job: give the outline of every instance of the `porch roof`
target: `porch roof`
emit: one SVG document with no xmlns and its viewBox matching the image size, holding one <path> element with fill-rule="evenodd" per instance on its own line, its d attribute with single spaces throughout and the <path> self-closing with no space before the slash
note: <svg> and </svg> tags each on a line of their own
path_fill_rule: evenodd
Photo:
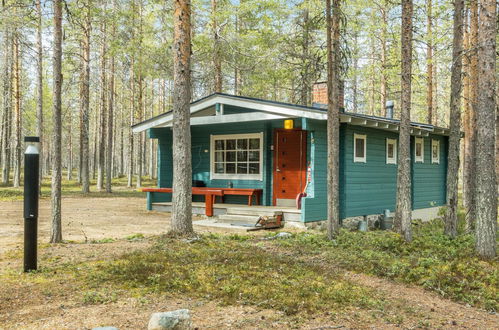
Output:
<svg viewBox="0 0 499 330">
<path fill-rule="evenodd" d="M 327 120 L 327 110 L 323 107 L 311 107 L 255 98 L 218 93 L 214 93 L 191 103 L 190 109 L 191 117 L 191 125 L 204 125 L 236 122 L 270 120 L 275 119 L 300 118 L 298 117 L 320 120 Z M 386 130 L 395 132 L 399 130 L 400 120 L 360 114 L 347 112 L 340 113 L 340 122 Z M 165 127 L 172 127 L 173 115 L 172 111 L 167 112 L 139 123 L 132 126 L 132 131 L 136 133 L 144 131 L 150 128 Z M 449 129 L 421 123 L 411 122 L 411 134 L 418 136 L 427 136 L 431 133 L 441 135 L 449 135 Z M 256 112 L 245 112 L 234 114 L 224 114 L 224 105 L 231 107 L 254 110 Z"/>
</svg>

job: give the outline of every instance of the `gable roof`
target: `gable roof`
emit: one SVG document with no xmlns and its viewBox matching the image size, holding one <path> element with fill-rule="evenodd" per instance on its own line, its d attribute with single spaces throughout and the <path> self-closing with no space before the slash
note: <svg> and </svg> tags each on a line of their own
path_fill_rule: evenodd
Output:
<svg viewBox="0 0 499 330">
<path fill-rule="evenodd" d="M 201 118 L 195 118 L 197 113 L 199 113 L 203 110 L 212 109 L 218 104 L 242 108 L 246 108 L 260 112 L 267 113 L 267 116 L 252 116 L 245 113 L 246 121 L 300 117 L 319 120 L 327 120 L 327 111 L 325 106 L 321 107 L 312 107 L 242 96 L 239 96 L 221 93 L 215 93 L 192 102 L 190 106 L 191 120 L 191 125 L 197 125 L 209 123 L 220 123 L 236 121 L 241 121 L 243 115 L 234 115 L 213 116 L 215 110 L 202 118 L 210 117 L 212 120 L 201 120 Z M 376 128 L 393 131 L 398 131 L 400 120 L 348 112 L 340 112 L 340 118 L 341 122 L 356 125 Z M 171 126 L 173 119 L 173 112 L 169 111 L 141 122 L 132 126 L 132 131 L 135 133 L 144 131 L 150 128 Z M 449 135 L 449 129 L 421 123 L 411 122 L 411 134 L 416 135 L 427 136 L 431 133 L 442 135 Z"/>
</svg>

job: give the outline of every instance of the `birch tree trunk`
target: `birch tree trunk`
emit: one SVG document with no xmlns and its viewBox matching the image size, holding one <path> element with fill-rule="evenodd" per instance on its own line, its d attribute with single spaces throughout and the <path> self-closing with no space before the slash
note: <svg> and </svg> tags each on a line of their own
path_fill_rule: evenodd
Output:
<svg viewBox="0 0 499 330">
<path fill-rule="evenodd" d="M 445 217 L 445 226 L 444 233 L 454 239 L 457 235 L 457 224 L 458 220 L 457 216 L 458 200 L 458 176 L 455 174 L 459 172 L 460 139 L 461 131 L 461 102 L 462 80 L 462 65 L 463 37 L 463 28 L 464 0 L 454 0 L 454 23 L 453 49 L 451 83 L 450 112 L 450 130 L 448 154 L 447 177 L 447 207 Z"/>
<path fill-rule="evenodd" d="M 91 0 L 87 0 L 84 8 L 85 12 L 82 45 L 83 50 L 81 79 L 80 110 L 80 121 L 81 125 L 80 130 L 81 169 L 82 192 L 86 194 L 90 192 L 90 183 L 89 160 L 90 155 L 89 144 L 89 116 L 90 94 L 89 83 L 90 85 L 90 44 L 91 22 Z"/>
<path fill-rule="evenodd" d="M 335 238 L 338 234 L 340 221 L 339 206 L 339 131 L 340 127 L 339 114 L 339 62 L 340 58 L 339 53 L 339 28 L 340 0 L 332 0 L 332 7 L 331 0 L 326 0 L 327 24 L 327 49 L 328 81 L 328 114 L 327 119 L 328 159 L 327 163 L 328 167 L 327 175 L 328 179 L 327 190 L 328 188 L 328 227 L 328 237 L 330 240 Z"/>
<path fill-rule="evenodd" d="M 394 229 L 408 242 L 412 241 L 411 218 L 412 205 L 411 186 L 411 173 L 410 140 L 410 118 L 411 106 L 412 42 L 412 21 L 413 5 L 412 0 L 402 0 L 402 23 L 401 46 L 401 56 L 402 60 L 401 67 L 401 114 L 398 147 L 397 191 L 396 198 L 396 211 L 394 221 Z"/>
<path fill-rule="evenodd" d="M 37 98 L 36 133 L 40 140 L 39 149 L 39 159 L 43 160 L 43 93 L 43 58 L 42 35 L 42 21 L 41 0 L 36 0 L 37 22 L 36 44 L 37 54 Z M 39 173 L 43 173 L 43 161 L 39 161 Z M 43 175 L 39 175 L 39 185 L 41 185 Z M 41 188 L 40 193 L 41 195 Z"/>
<path fill-rule="evenodd" d="M 465 152 L 465 166 L 464 171 L 465 175 L 465 179 L 463 183 L 464 199 L 464 204 L 467 209 L 466 220 L 466 228 L 469 233 L 473 230 L 476 217 L 475 183 L 476 163 L 476 130 L 477 128 L 476 119 L 478 77 L 477 65 L 478 65 L 477 51 L 478 41 L 478 0 L 470 0 L 470 44 L 471 53 L 470 51 L 469 100 L 470 111 L 468 116 L 469 121 L 468 125 L 469 131 L 464 133 L 468 137 Z"/>
<path fill-rule="evenodd" d="M 476 184 L 475 188 L 476 200 L 476 251 L 483 258 L 492 258 L 496 257 L 497 209 L 497 190 L 495 170 L 495 131 L 496 109 L 496 69 L 497 5 L 496 0 L 481 0 L 480 5 L 480 25 L 478 33 L 478 91 L 478 101 L 476 115 L 477 131 L 476 136 Z"/>
<path fill-rule="evenodd" d="M 172 217 L 171 230 L 173 234 L 187 235 L 193 233 L 192 218 L 192 167 L 191 144 L 190 120 L 191 75 L 190 70 L 191 48 L 191 27 L 190 23 L 191 9 L 191 5 L 190 0 L 174 0 L 174 38 L 173 45 L 174 81 L 173 104 L 173 184 Z"/>
<path fill-rule="evenodd" d="M 52 177 L 51 198 L 52 220 L 52 225 L 50 243 L 57 243 L 62 242 L 61 206 L 61 181 L 62 177 L 61 158 L 61 100 L 62 74 L 62 4 L 62 0 L 54 0 L 53 4 L 54 14 L 53 62 L 53 140 L 52 145 L 53 149 L 52 154 Z"/>
<path fill-rule="evenodd" d="M 22 126 L 21 112 L 20 72 L 21 59 L 20 58 L 20 38 L 19 31 L 14 32 L 13 45 L 13 86 L 14 108 L 14 122 L 13 143 L 14 141 L 13 150 L 13 166 L 14 164 L 13 183 L 13 187 L 20 187 L 21 171 L 21 124 Z"/>
</svg>

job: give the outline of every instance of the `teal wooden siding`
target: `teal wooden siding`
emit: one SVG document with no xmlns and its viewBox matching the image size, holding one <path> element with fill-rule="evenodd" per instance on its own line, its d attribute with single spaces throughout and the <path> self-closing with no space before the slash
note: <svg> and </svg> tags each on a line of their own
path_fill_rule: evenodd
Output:
<svg viewBox="0 0 499 330">
<path fill-rule="evenodd" d="M 262 121 L 196 126 L 191 127 L 192 155 L 192 160 L 193 180 L 199 180 L 204 181 L 207 187 L 228 187 L 230 182 L 234 188 L 244 188 L 263 189 L 262 205 L 272 205 L 272 184 L 273 174 L 272 151 L 270 147 L 273 143 L 273 132 L 275 128 L 283 128 L 284 120 L 273 120 L 271 121 Z M 263 132 L 263 176 L 262 180 L 248 180 L 210 179 L 210 135 L 240 134 L 259 133 Z M 149 131 L 150 137 L 159 139 L 158 160 L 158 187 L 171 187 L 172 183 L 172 136 L 170 128 L 156 128 Z M 225 196 L 225 203 L 236 203 L 247 204 L 247 197 L 243 196 Z M 170 201 L 168 194 L 158 194 L 164 197 L 152 197 L 151 202 L 160 201 Z M 301 119 L 295 119 L 295 127 L 301 127 Z M 203 196 L 193 196 L 194 201 L 202 200 Z"/>
<path fill-rule="evenodd" d="M 272 205 L 273 177 L 273 129 L 283 127 L 283 120 L 264 121 L 198 126 L 191 127 L 193 180 L 203 180 L 208 187 L 227 187 L 230 181 L 234 187 L 263 189 L 262 205 Z M 344 218 L 369 214 L 381 214 L 384 209 L 395 210 L 397 165 L 386 163 L 386 139 L 398 139 L 398 133 L 347 124 L 340 124 L 340 218 Z M 263 180 L 210 180 L 210 135 L 241 134 L 263 132 Z M 447 153 L 447 137 L 432 135 L 424 138 L 424 163 L 414 163 L 414 137 L 411 138 L 411 157 L 413 209 L 426 208 L 445 204 Z M 302 221 L 307 222 L 327 219 L 327 121 L 298 118 L 294 120 L 295 126 L 307 130 L 307 163 L 311 165 L 312 180 L 307 189 L 307 195 L 302 202 Z M 172 187 L 172 136 L 170 128 L 158 128 L 149 130 L 150 137 L 159 139 L 158 158 L 158 187 Z M 357 163 L 353 162 L 353 138 L 355 133 L 366 135 L 367 163 Z M 431 164 L 431 139 L 440 140 L 440 164 Z M 171 196 L 167 194 L 151 194 L 148 198 L 148 205 L 153 202 L 170 201 Z M 226 203 L 247 203 L 247 196 L 227 196 Z M 195 201 L 203 197 L 195 196 Z"/>
<path fill-rule="evenodd" d="M 443 136 L 435 135 L 431 135 L 428 137 L 424 137 L 424 163 L 414 162 L 414 137 L 411 137 L 411 153 L 412 175 L 412 201 L 413 209 L 417 209 L 441 206 L 446 203 L 446 187 L 447 165 L 448 138 Z M 431 140 L 438 140 L 440 143 L 440 162 L 437 164 L 431 162 Z"/>
<path fill-rule="evenodd" d="M 381 214 L 385 208 L 394 211 L 396 199 L 396 187 L 397 165 L 393 164 L 386 164 L 386 139 L 398 139 L 398 134 L 382 130 L 351 125 L 346 125 L 342 131 L 344 142 L 342 147 L 342 151 L 340 167 L 343 167 L 342 173 L 340 195 L 340 217 L 342 218 L 374 214 Z M 361 134 L 366 135 L 366 163 L 358 162 L 354 162 L 353 148 L 354 140 L 354 134 Z"/>
<path fill-rule="evenodd" d="M 340 219 L 371 214 L 381 214 L 385 208 L 394 211 L 396 203 L 397 164 L 386 164 L 386 139 L 398 139 L 398 134 L 378 129 L 342 124 L 340 130 Z M 413 185 L 413 209 L 426 208 L 445 204 L 447 153 L 447 137 L 432 135 L 425 138 L 425 151 L 424 163 L 415 163 L 411 158 Z M 313 181 L 307 189 L 307 197 L 303 199 L 302 218 L 304 222 L 323 220 L 327 219 L 327 148 L 326 139 L 327 129 L 325 121 L 306 120 L 306 128 L 309 132 L 309 146 L 308 160 L 312 166 L 312 173 Z M 353 161 L 353 138 L 355 133 L 366 135 L 366 145 L 367 163 L 357 163 Z M 431 164 L 431 138 L 440 140 L 440 164 Z M 411 138 L 411 157 L 414 156 L 413 146 L 415 138 Z"/>
<path fill-rule="evenodd" d="M 307 139 L 308 143 L 307 154 L 307 163 L 310 164 L 312 170 L 311 172 L 312 180 L 307 189 L 307 197 L 302 199 L 302 212 L 301 216 L 303 222 L 323 220 L 327 218 L 327 156 L 326 121 L 322 121 L 309 119 L 304 120 L 303 129 L 307 129 Z"/>
</svg>

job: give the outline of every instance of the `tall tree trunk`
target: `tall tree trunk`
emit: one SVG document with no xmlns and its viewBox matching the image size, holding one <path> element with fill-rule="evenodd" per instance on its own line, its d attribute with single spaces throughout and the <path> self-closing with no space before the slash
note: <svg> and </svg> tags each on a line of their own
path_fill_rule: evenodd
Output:
<svg viewBox="0 0 499 330">
<path fill-rule="evenodd" d="M 402 23 L 401 46 L 401 57 L 402 61 L 401 68 L 401 114 L 398 147 L 399 145 L 397 177 L 396 211 L 394 221 L 394 229 L 403 236 L 406 241 L 412 241 L 411 218 L 412 205 L 411 186 L 411 173 L 410 140 L 410 123 L 411 101 L 411 88 L 412 72 L 411 68 L 412 64 L 412 21 L 413 5 L 412 0 L 402 0 Z"/>
<path fill-rule="evenodd" d="M 426 56 L 427 66 L 427 91 L 426 95 L 427 111 L 427 124 L 433 124 L 434 113 L 433 110 L 433 81 L 434 83 L 433 74 L 434 73 L 433 66 L 433 34 L 432 27 L 433 23 L 432 10 L 432 0 L 426 0 L 427 20 L 427 52 Z"/>
<path fill-rule="evenodd" d="M 11 83 L 12 85 L 11 72 L 12 53 L 11 44 L 12 34 L 7 27 L 4 34 L 4 54 L 3 71 L 4 75 L 3 84 L 3 104 L 2 123 L 3 127 L 1 140 L 3 140 L 1 153 L 2 161 L 2 185 L 8 185 L 10 180 L 10 165 L 11 143 L 10 137 L 12 112 L 11 105 Z"/>
<path fill-rule="evenodd" d="M 354 48 L 354 54 L 352 55 L 353 65 L 353 72 L 354 72 L 352 84 L 352 101 L 353 107 L 352 111 L 357 114 L 358 110 L 358 106 L 359 100 L 358 102 L 359 90 L 359 56 L 360 58 L 359 49 L 359 32 L 355 31 L 353 36 Z M 383 71 L 382 74 L 383 76 Z"/>
<path fill-rule="evenodd" d="M 154 179 L 154 154 L 155 156 L 154 149 L 154 139 L 149 139 L 149 151 L 150 149 L 149 156 L 149 177 L 151 180 Z M 155 95 L 154 90 L 154 80 L 151 86 L 151 104 L 150 109 L 149 116 L 151 119 L 154 115 L 154 99 Z"/>
<path fill-rule="evenodd" d="M 80 107 L 80 121 L 81 125 L 80 130 L 80 138 L 81 170 L 82 191 L 85 195 L 90 192 L 89 153 L 89 116 L 90 94 L 89 83 L 90 85 L 90 44 L 91 22 L 91 0 L 87 0 L 85 7 L 85 13 L 82 44 L 82 61 Z"/>
<path fill-rule="evenodd" d="M 469 78 L 470 82 L 469 97 L 469 103 L 470 107 L 468 128 L 470 130 L 464 134 L 468 137 L 465 152 L 465 179 L 463 188 L 464 194 L 464 204 L 467 209 L 466 220 L 466 227 L 468 232 L 472 232 L 476 217 L 475 183 L 476 163 L 476 119 L 476 112 L 478 92 L 477 93 L 478 83 L 478 60 L 477 56 L 478 38 L 478 0 L 470 0 L 470 47 L 471 51 L 470 55 L 470 73 Z"/>
<path fill-rule="evenodd" d="M 107 143 L 106 172 L 106 192 L 111 194 L 112 190 L 112 176 L 113 152 L 114 148 L 113 141 L 113 131 L 114 127 L 113 123 L 114 117 L 114 97 L 115 89 L 114 91 L 115 77 L 115 60 L 114 55 L 111 55 L 110 62 L 109 89 L 109 95 L 108 99 L 109 101 L 107 123 Z M 116 26 L 113 22 L 111 38 L 114 39 Z M 117 8 L 114 5 L 113 8 Z"/>
<path fill-rule="evenodd" d="M 135 91 L 134 58 L 132 57 L 130 69 L 130 126 L 133 126 L 134 122 L 135 104 Z M 128 155 L 128 168 L 127 170 L 128 174 L 127 187 L 132 187 L 134 156 L 133 158 L 134 152 L 134 137 L 131 129 L 128 129 L 129 134 L 128 145 L 129 150 Z"/>
<path fill-rule="evenodd" d="M 68 118 L 69 120 L 69 127 L 67 139 L 68 146 L 67 157 L 67 180 L 72 180 L 73 159 L 73 153 L 72 132 L 72 115 L 70 111 Z"/>
<path fill-rule="evenodd" d="M 37 98 L 36 133 L 40 140 L 39 151 L 39 159 L 43 160 L 43 145 L 44 147 L 43 138 L 43 58 L 42 35 L 42 21 L 41 0 L 36 0 L 37 22 L 36 46 L 37 52 Z M 39 164 L 39 173 L 43 173 L 43 161 L 40 161 Z M 41 185 L 43 175 L 39 175 L 39 185 Z M 41 188 L 40 193 L 41 195 Z"/>
<path fill-rule="evenodd" d="M 302 46 L 301 44 L 302 52 L 302 63 L 301 76 L 300 103 L 306 106 L 310 105 L 309 104 L 309 97 L 311 84 L 310 81 L 309 66 L 309 62 L 310 26 L 310 17 L 309 8 L 304 8 L 303 13 Z M 274 91 L 278 91 L 275 88 Z M 307 5 L 306 3 L 303 4 Z"/>
<path fill-rule="evenodd" d="M 463 205 L 466 205 L 465 200 L 466 195 L 464 191 L 464 184 L 466 181 L 466 173 L 465 169 L 467 160 L 465 156 L 468 145 L 468 139 L 467 132 L 469 132 L 469 122 L 470 108 L 469 95 L 470 88 L 469 84 L 470 80 L 469 78 L 470 66 L 469 56 L 467 54 L 469 51 L 469 11 L 468 7 L 465 2 L 464 27 L 463 46 L 464 56 L 462 56 L 463 66 L 463 112 L 462 116 L 463 128 L 465 133 L 462 145 L 461 152 L 461 170 L 463 189 Z"/>
<path fill-rule="evenodd" d="M 459 158 L 460 146 L 461 124 L 461 101 L 462 79 L 462 64 L 463 36 L 463 28 L 464 0 L 454 0 L 454 23 L 453 49 L 451 83 L 450 112 L 450 132 L 448 153 L 447 176 L 447 206 L 445 218 L 445 234 L 454 239 L 457 235 L 457 224 L 458 220 L 457 216 L 458 200 L 458 176 L 455 174 L 459 172 Z"/>
<path fill-rule="evenodd" d="M 19 31 L 16 31 L 13 40 L 13 63 L 14 67 L 13 72 L 13 86 L 14 108 L 14 117 L 15 115 L 14 124 L 15 126 L 13 138 L 14 145 L 13 148 L 13 163 L 14 167 L 13 182 L 13 187 L 19 187 L 21 178 L 21 131 L 22 127 L 21 108 L 20 73 L 21 69 L 20 46 L 20 38 Z"/>
<path fill-rule="evenodd" d="M 143 73 L 143 67 L 144 63 L 142 54 L 143 34 L 143 30 L 142 26 L 143 20 L 143 5 L 140 1 L 139 8 L 139 42 L 138 53 L 139 51 L 138 60 L 138 92 L 137 119 L 140 123 L 143 119 L 144 112 L 143 87 L 143 82 L 144 78 Z M 145 145 L 144 141 L 145 137 L 144 131 L 138 134 L 137 149 L 137 174 L 136 187 L 139 188 L 142 186 L 143 167 L 144 159 L 145 159 L 144 154 Z"/>
<path fill-rule="evenodd" d="M 476 251 L 481 257 L 492 258 L 496 257 L 497 233 L 497 190 L 495 170 L 495 131 L 496 109 L 496 69 L 497 5 L 496 0 L 480 0 L 480 25 L 478 35 L 478 91 L 478 101 L 476 112 L 477 131 L 476 136 L 476 184 L 475 188 L 476 200 Z"/>
<path fill-rule="evenodd" d="M 61 158 L 61 135 L 62 131 L 61 110 L 62 65 L 62 0 L 54 0 L 53 4 L 54 14 L 53 62 L 53 140 L 52 144 L 53 148 L 52 169 L 51 204 L 52 212 L 52 226 L 50 243 L 58 243 L 62 241 L 61 205 L 61 181 L 62 177 Z"/>
<path fill-rule="evenodd" d="M 222 74 L 222 63 L 221 58 L 220 39 L 219 30 L 218 32 L 219 27 L 217 23 L 217 0 L 211 0 L 212 18 L 212 30 L 214 47 L 213 52 L 214 79 L 214 92 L 218 93 L 222 92 L 223 81 Z"/>
<path fill-rule="evenodd" d="M 101 61 L 101 74 L 100 81 L 101 79 L 100 104 L 101 104 L 100 109 L 99 127 L 100 131 L 98 154 L 97 187 L 99 191 L 103 190 L 104 174 L 105 163 L 106 135 L 106 122 L 107 104 L 106 97 L 107 81 L 106 77 L 107 71 L 107 63 L 106 59 L 107 53 L 106 28 L 106 24 L 104 21 L 101 28 L 102 36 Z"/>
<path fill-rule="evenodd" d="M 381 7 L 382 27 L 381 36 L 381 112 L 385 118 L 386 116 L 386 104 L 388 100 L 388 78 L 387 69 L 388 71 L 387 62 L 387 26 L 388 22 L 387 15 L 387 8 Z M 386 3 L 383 4 L 386 5 Z"/>
<path fill-rule="evenodd" d="M 191 48 L 191 25 L 190 21 L 191 11 L 191 7 L 190 0 L 174 0 L 174 23 L 173 60 L 174 66 L 173 129 L 173 198 L 172 203 L 173 207 L 171 227 L 172 232 L 176 234 L 191 234 L 193 231 L 192 220 L 192 167 L 190 121 L 191 72 L 190 70 Z"/>
<path fill-rule="evenodd" d="M 136 187 L 139 188 L 142 186 L 143 167 L 144 157 L 144 150 L 145 146 L 144 139 L 144 135 L 141 131 L 138 136 L 137 147 L 137 170 Z M 143 79 L 141 70 L 139 67 L 138 88 L 138 104 L 137 108 L 138 112 L 137 117 L 139 123 L 143 120 L 143 109 L 144 105 L 143 96 Z"/>
<path fill-rule="evenodd" d="M 332 0 L 332 7 L 331 0 L 326 0 L 327 24 L 327 36 L 328 94 L 327 137 L 328 143 L 327 183 L 328 192 L 327 196 L 328 218 L 328 238 L 333 239 L 338 235 L 340 221 L 339 198 L 339 131 L 340 127 L 339 112 L 339 69 L 340 51 L 339 47 L 340 31 L 340 0 Z"/>
<path fill-rule="evenodd" d="M 120 100 L 121 100 L 120 105 L 121 103 L 120 109 L 121 107 L 120 116 L 120 131 L 119 129 L 120 135 L 120 151 L 119 158 L 120 156 L 119 165 L 119 176 L 125 175 L 124 174 L 125 167 L 124 160 L 124 151 L 125 145 L 124 138 L 125 116 L 124 112 L 125 108 L 124 103 L 124 93 L 121 93 Z"/>
</svg>

